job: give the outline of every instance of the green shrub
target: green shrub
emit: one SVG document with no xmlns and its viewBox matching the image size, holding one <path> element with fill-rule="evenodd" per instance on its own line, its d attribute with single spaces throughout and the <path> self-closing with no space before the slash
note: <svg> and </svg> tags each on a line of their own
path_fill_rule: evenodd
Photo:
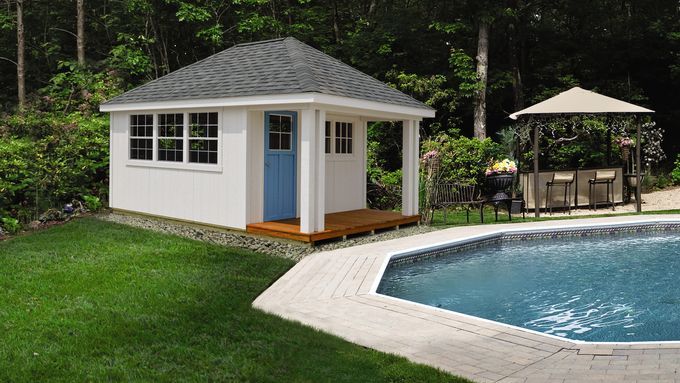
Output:
<svg viewBox="0 0 680 383">
<path fill-rule="evenodd" d="M 88 211 L 95 212 L 99 211 L 102 207 L 103 205 L 101 201 L 98 197 L 90 195 L 84 195 L 83 198 L 84 204 Z"/>
<path fill-rule="evenodd" d="M 667 175 L 663 174 L 659 174 L 656 181 L 656 185 L 655 186 L 659 189 L 663 189 L 671 185 L 672 184 L 672 180 Z"/>
<path fill-rule="evenodd" d="M 671 177 L 673 184 L 678 185 L 680 185 L 680 154 L 678 154 L 674 163 L 674 167 L 671 173 Z"/>
<path fill-rule="evenodd" d="M 0 137 L 0 214 L 13 217 L 25 222 L 35 219 L 45 210 L 69 202 L 78 195 L 92 195 L 101 199 L 106 197 L 108 189 L 108 118 L 101 116 L 83 116 L 79 112 L 71 115 L 58 117 L 43 121 L 50 124 L 47 134 L 42 137 L 35 137 L 36 131 L 34 125 L 25 129 L 17 124 L 18 119 L 13 118 L 12 125 L 8 128 L 7 121 L 0 121 L 11 132 L 18 133 Z M 33 124 L 33 120 L 25 118 Z"/>
<path fill-rule="evenodd" d="M 36 185 L 36 160 L 37 154 L 34 146 L 30 139 L 8 138 L 0 137 L 0 181 L 0 216 L 13 216 L 22 220 L 26 220 L 30 219 L 30 204 L 35 201 Z"/>
<path fill-rule="evenodd" d="M 18 233 L 21 228 L 21 224 L 20 223 L 17 219 L 9 217 L 5 217 L 0 220 L 2 222 L 2 226 L 4 230 L 11 234 L 15 234 Z"/>
<path fill-rule="evenodd" d="M 488 138 L 484 140 L 474 138 L 460 137 L 455 139 L 443 134 L 431 140 L 425 140 L 422 144 L 422 151 L 427 152 L 435 150 L 440 154 L 438 156 L 440 161 L 439 174 L 439 179 L 446 181 L 459 181 L 468 182 L 481 185 L 484 183 L 485 171 L 491 159 L 498 159 L 506 157 L 505 151 L 502 146 Z"/>
</svg>

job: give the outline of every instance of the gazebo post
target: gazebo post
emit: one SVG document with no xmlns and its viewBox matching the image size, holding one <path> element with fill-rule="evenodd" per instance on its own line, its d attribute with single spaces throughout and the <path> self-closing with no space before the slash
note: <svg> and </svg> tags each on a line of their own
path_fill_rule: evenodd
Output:
<svg viewBox="0 0 680 383">
<path fill-rule="evenodd" d="M 636 149 L 636 210 L 638 213 L 642 212 L 641 190 L 641 141 L 641 126 L 642 122 L 639 116 L 636 119 L 637 130 Z"/>
<path fill-rule="evenodd" d="M 609 124 L 607 124 L 606 143 L 606 156 L 607 156 L 606 160 L 607 166 L 611 166 L 612 148 L 611 144 L 612 136 L 612 132 L 611 128 Z M 611 120 L 607 121 L 610 122 Z"/>
<path fill-rule="evenodd" d="M 534 129 L 534 143 L 533 147 L 534 161 L 534 197 L 535 217 L 540 217 L 540 196 L 539 169 L 539 124 L 535 124 Z"/>
</svg>

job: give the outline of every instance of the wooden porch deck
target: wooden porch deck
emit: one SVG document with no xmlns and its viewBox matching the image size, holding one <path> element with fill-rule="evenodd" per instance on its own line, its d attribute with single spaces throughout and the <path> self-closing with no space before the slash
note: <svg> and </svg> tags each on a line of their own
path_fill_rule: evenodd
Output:
<svg viewBox="0 0 680 383">
<path fill-rule="evenodd" d="M 324 240 L 343 237 L 347 235 L 370 232 L 374 230 L 395 227 L 420 221 L 420 215 L 404 216 L 398 212 L 385 211 L 368 209 L 361 209 L 349 211 L 325 214 L 325 230 L 308 234 L 300 232 L 300 218 L 256 223 L 247 225 L 247 232 L 251 233 L 276 237 L 311 243 Z"/>
</svg>

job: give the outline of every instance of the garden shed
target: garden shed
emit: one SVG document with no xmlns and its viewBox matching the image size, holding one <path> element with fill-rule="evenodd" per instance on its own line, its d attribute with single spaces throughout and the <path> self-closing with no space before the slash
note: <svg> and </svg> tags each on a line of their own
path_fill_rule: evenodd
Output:
<svg viewBox="0 0 680 383">
<path fill-rule="evenodd" d="M 419 124 L 423 118 L 434 117 L 434 110 L 409 96 L 293 38 L 278 39 L 237 45 L 125 93 L 103 104 L 100 111 L 110 113 L 111 139 L 110 180 L 110 206 L 114 209 L 313 242 L 318 240 L 418 221 Z M 400 121 L 403 128 L 403 176 L 401 213 L 366 210 L 366 162 L 367 124 L 371 121 Z"/>
</svg>

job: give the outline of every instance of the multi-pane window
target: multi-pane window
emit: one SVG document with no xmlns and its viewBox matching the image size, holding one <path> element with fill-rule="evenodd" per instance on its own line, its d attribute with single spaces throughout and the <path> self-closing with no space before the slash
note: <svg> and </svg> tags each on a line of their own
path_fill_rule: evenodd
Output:
<svg viewBox="0 0 680 383">
<path fill-rule="evenodd" d="M 160 161 L 183 162 L 183 119 L 184 115 L 181 113 L 174 114 L 158 114 L 158 160 Z"/>
<path fill-rule="evenodd" d="M 201 113 L 189 113 L 190 126 L 189 143 L 189 162 L 194 163 L 199 163 L 218 164 L 218 114 L 215 112 L 203 112 Z"/>
<path fill-rule="evenodd" d="M 269 150 L 291 150 L 293 137 L 292 126 L 292 117 L 284 115 L 275 115 L 273 114 L 269 116 Z"/>
<path fill-rule="evenodd" d="M 130 159 L 143 160 L 153 160 L 153 114 L 143 114 L 141 115 L 130 115 Z"/>
<path fill-rule="evenodd" d="M 326 120 L 325 125 L 325 153 L 330 155 L 331 151 L 332 138 L 331 133 L 331 122 Z"/>
<path fill-rule="evenodd" d="M 351 154 L 353 151 L 353 136 L 352 132 L 353 128 L 353 124 L 348 122 L 335 122 L 335 154 Z"/>
</svg>

